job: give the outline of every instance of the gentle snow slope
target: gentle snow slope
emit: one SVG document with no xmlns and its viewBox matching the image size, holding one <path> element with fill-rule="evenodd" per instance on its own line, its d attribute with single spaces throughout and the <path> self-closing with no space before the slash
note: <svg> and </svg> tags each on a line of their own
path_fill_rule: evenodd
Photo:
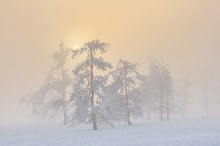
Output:
<svg viewBox="0 0 220 146">
<path fill-rule="evenodd" d="M 200 120 L 183 121 L 167 122 L 161 123 L 159 122 L 149 123 L 131 126 L 123 126 L 115 127 L 115 129 L 102 129 L 98 131 L 86 130 L 77 130 L 74 128 L 69 128 L 52 124 L 33 126 L 21 126 L 16 128 L 10 127 L 0 127 L 0 146 L 149 146 L 205 146 L 220 146 L 220 119 L 202 119 Z"/>
</svg>

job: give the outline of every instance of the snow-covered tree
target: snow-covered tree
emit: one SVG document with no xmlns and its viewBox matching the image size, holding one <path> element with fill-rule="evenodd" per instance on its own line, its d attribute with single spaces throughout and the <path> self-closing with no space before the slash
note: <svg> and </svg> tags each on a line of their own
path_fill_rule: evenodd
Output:
<svg viewBox="0 0 220 146">
<path fill-rule="evenodd" d="M 150 66 L 148 76 L 148 82 L 151 87 L 150 92 L 150 97 L 151 95 L 154 101 L 154 106 L 153 110 L 156 112 L 159 112 L 161 122 L 162 121 L 164 120 L 164 115 L 166 112 L 166 117 L 168 121 L 170 116 L 170 111 L 172 111 L 175 106 L 174 105 L 173 86 L 173 80 L 170 74 L 170 71 L 165 63 L 162 61 L 153 60 Z"/>
<path fill-rule="evenodd" d="M 140 85 L 138 89 L 141 97 L 142 99 L 142 106 L 145 108 L 143 109 L 145 114 L 146 111 L 147 117 L 149 120 L 151 117 L 152 112 L 153 112 L 154 103 L 154 99 L 153 97 L 155 96 L 152 96 L 152 88 L 151 84 L 149 84 L 150 82 L 148 81 L 148 77 L 144 75 L 143 75 L 139 77 L 140 81 Z"/>
<path fill-rule="evenodd" d="M 178 97 L 179 105 L 179 109 L 182 115 L 182 118 L 185 118 L 186 109 L 187 103 L 189 96 L 190 81 L 188 76 L 185 76 L 187 77 L 183 80 L 178 82 L 179 83 L 179 87 L 176 89 L 176 93 Z"/>
<path fill-rule="evenodd" d="M 138 88 L 137 89 L 138 83 L 138 78 L 139 74 L 137 71 L 137 64 L 134 64 L 127 61 L 121 60 L 119 60 L 116 70 L 112 72 L 112 76 L 113 80 L 112 84 L 110 86 L 111 95 L 113 99 L 112 100 L 111 109 L 112 107 L 112 113 L 115 120 L 126 121 L 127 121 L 129 125 L 132 125 L 131 120 L 130 121 L 131 116 L 136 117 L 142 116 L 142 112 L 141 101 Z"/>
<path fill-rule="evenodd" d="M 208 71 L 204 70 L 203 75 L 201 81 L 201 89 L 200 87 L 202 94 L 203 92 L 204 98 L 204 100 L 205 114 L 207 118 L 209 114 L 208 113 L 208 99 L 209 89 L 210 87 L 208 81 L 209 83 L 208 79 L 207 72 Z"/>
<path fill-rule="evenodd" d="M 32 105 L 32 112 L 34 115 L 49 116 L 50 118 L 54 118 L 58 116 L 63 115 L 64 125 L 68 124 L 67 123 L 67 97 L 67 89 L 70 84 L 72 81 L 65 68 L 66 61 L 69 56 L 70 50 L 64 47 L 64 45 L 61 41 L 61 43 L 59 46 L 59 51 L 55 52 L 53 55 L 54 63 L 50 70 L 48 75 L 45 81 L 39 89 L 32 93 L 26 96 L 22 99 L 22 102 L 29 103 L 27 104 Z"/>
<path fill-rule="evenodd" d="M 76 122 L 90 124 L 91 122 L 93 126 L 93 130 L 97 130 L 97 123 L 100 122 L 107 121 L 107 118 L 105 118 L 105 112 L 102 106 L 105 98 L 104 90 L 107 80 L 106 76 L 100 75 L 100 72 L 106 71 L 107 69 L 111 68 L 111 64 L 106 61 L 100 56 L 108 50 L 109 44 L 102 42 L 98 40 L 92 40 L 94 41 L 87 42 L 79 49 L 72 50 L 73 54 L 73 58 L 78 57 L 76 56 L 86 54 L 85 60 L 78 64 L 73 71 L 74 77 L 74 82 L 72 94 L 71 99 L 73 106 L 73 112 L 70 117 L 71 122 Z"/>
</svg>

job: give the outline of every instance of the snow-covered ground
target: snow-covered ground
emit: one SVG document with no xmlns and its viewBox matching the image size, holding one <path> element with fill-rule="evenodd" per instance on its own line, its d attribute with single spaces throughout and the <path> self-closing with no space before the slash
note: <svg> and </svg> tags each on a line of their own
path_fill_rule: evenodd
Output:
<svg viewBox="0 0 220 146">
<path fill-rule="evenodd" d="M 158 122 L 150 122 L 143 124 L 138 124 L 131 126 L 117 126 L 113 129 L 108 128 L 104 128 L 97 131 L 93 131 L 88 129 L 75 128 L 71 128 L 65 127 L 61 125 L 55 124 L 42 124 L 34 125 L 12 126 L 0 126 L 0 146 L 220 146 L 220 119 L 208 119 L 177 121 L 166 122 L 162 123 Z"/>
</svg>

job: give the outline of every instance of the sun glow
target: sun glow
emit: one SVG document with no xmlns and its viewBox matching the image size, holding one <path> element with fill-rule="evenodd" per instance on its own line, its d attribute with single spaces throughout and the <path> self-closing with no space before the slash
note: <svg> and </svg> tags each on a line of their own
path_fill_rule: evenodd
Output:
<svg viewBox="0 0 220 146">
<path fill-rule="evenodd" d="M 79 45 L 74 45 L 73 50 L 75 50 L 79 48 Z"/>
</svg>

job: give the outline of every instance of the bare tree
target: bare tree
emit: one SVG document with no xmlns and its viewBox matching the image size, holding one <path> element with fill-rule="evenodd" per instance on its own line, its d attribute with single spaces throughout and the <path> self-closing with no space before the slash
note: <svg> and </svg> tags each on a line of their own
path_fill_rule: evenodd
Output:
<svg viewBox="0 0 220 146">
<path fill-rule="evenodd" d="M 187 102 L 189 95 L 190 81 L 188 76 L 186 76 L 184 80 L 179 82 L 180 84 L 180 86 L 178 90 L 178 96 L 180 103 L 179 102 L 180 106 L 179 104 L 181 115 L 182 113 L 182 118 L 184 119 L 186 114 L 186 110 Z"/>
<path fill-rule="evenodd" d="M 207 70 L 204 70 L 202 79 L 201 80 L 201 90 L 204 96 L 204 100 L 205 114 L 207 118 L 209 116 L 208 109 L 208 97 L 209 87 L 207 74 Z"/>
<path fill-rule="evenodd" d="M 142 106 L 143 106 L 145 111 L 147 114 L 148 121 L 151 117 L 151 115 L 153 111 L 154 101 L 154 99 L 152 95 L 152 88 L 153 90 L 152 86 L 153 87 L 150 83 L 148 76 L 143 75 L 139 77 L 140 81 L 140 85 L 138 89 L 140 93 L 140 95 L 142 99 Z"/>
<path fill-rule="evenodd" d="M 49 72 L 48 76 L 43 84 L 39 89 L 32 93 L 24 97 L 21 101 L 27 103 L 28 105 L 32 105 L 32 114 L 37 115 L 47 116 L 47 114 L 50 118 L 54 118 L 62 113 L 63 117 L 64 125 L 66 125 L 68 116 L 67 115 L 67 89 L 71 82 L 71 79 L 66 69 L 65 68 L 66 61 L 69 55 L 70 51 L 69 49 L 65 48 L 63 42 L 59 45 L 59 51 L 55 52 L 53 55 L 54 63 Z"/>
<path fill-rule="evenodd" d="M 168 121 L 170 118 L 170 111 L 172 111 L 173 106 L 172 108 L 173 102 L 172 104 L 173 92 L 173 80 L 171 76 L 170 71 L 166 64 L 162 61 L 152 60 L 152 62 L 149 69 L 148 80 L 149 84 L 150 84 L 152 89 L 151 92 L 151 96 L 154 96 L 154 102 L 156 107 L 155 110 L 157 110 L 159 109 L 160 120 L 163 121 L 164 121 L 164 115 L 166 112 L 166 117 Z M 157 108 L 158 102 L 159 104 L 159 108 Z"/>
</svg>

